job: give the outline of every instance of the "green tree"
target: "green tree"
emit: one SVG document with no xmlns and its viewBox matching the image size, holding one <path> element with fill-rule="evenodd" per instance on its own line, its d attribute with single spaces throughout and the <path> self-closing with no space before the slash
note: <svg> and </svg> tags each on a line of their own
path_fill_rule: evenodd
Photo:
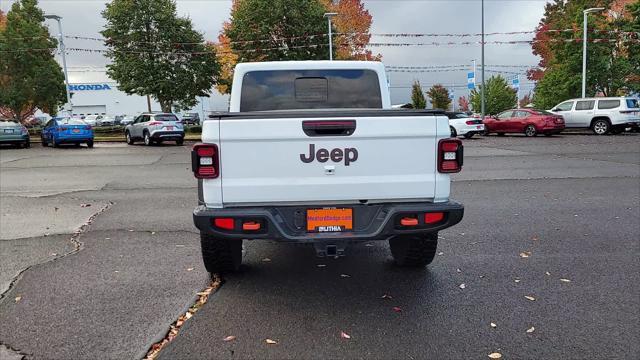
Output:
<svg viewBox="0 0 640 360">
<path fill-rule="evenodd" d="M 615 11 L 620 4 L 635 2 L 627 7 L 632 12 L 638 1 L 588 0 L 555 0 L 545 6 L 545 14 L 541 20 L 532 46 L 534 54 L 541 57 L 540 65 L 541 69 L 529 73 L 529 79 L 539 80 L 536 88 L 535 103 L 538 108 L 550 104 L 556 104 L 569 98 L 579 97 L 581 93 L 582 59 L 582 42 L 583 10 L 592 7 L 604 7 L 605 11 L 594 13 L 588 16 L 589 39 L 587 55 L 587 79 L 586 96 L 592 96 L 601 93 L 606 96 L 613 96 L 626 93 L 640 84 L 639 78 L 634 81 L 634 74 L 640 73 L 640 68 L 634 65 L 630 60 L 634 53 L 634 47 L 637 43 L 637 38 L 614 33 L 622 29 L 632 29 L 638 18 L 633 19 L 623 11 Z M 571 32 L 549 32 L 548 29 L 577 29 Z M 553 88 L 560 85 L 559 89 Z"/>
<path fill-rule="evenodd" d="M 516 106 L 516 90 L 510 87 L 507 82 L 502 76 L 498 75 L 499 76 L 493 76 L 486 81 L 485 106 L 486 114 L 490 115 L 494 115 Z M 478 86 L 478 89 L 471 90 L 470 101 L 474 110 L 481 109 L 481 92 L 482 86 Z"/>
<path fill-rule="evenodd" d="M 243 0 L 235 3 L 228 26 L 224 30 L 224 35 L 230 39 L 232 51 L 238 55 L 238 62 L 257 61 L 304 60 L 319 60 L 328 59 L 329 55 L 326 37 L 303 37 L 307 35 L 326 33 L 327 22 L 323 15 L 327 10 L 319 0 Z"/>
<path fill-rule="evenodd" d="M 415 80 L 412 86 L 411 97 L 411 101 L 414 109 L 425 109 L 426 105 L 426 100 L 423 93 L 422 88 L 419 82 L 420 81 Z"/>
<path fill-rule="evenodd" d="M 442 109 L 447 110 L 451 104 L 451 100 L 449 96 L 449 91 L 442 84 L 436 84 L 431 87 L 427 93 L 431 101 L 433 109 Z"/>
<path fill-rule="evenodd" d="M 630 71 L 630 75 L 628 79 L 628 84 L 629 88 L 637 93 L 640 92 L 640 42 L 636 41 L 628 44 L 627 52 Z M 640 34 L 640 1 L 636 1 L 626 6 L 627 16 L 622 18 L 621 23 L 621 30 L 629 32 L 635 32 L 636 34 Z"/>
<path fill-rule="evenodd" d="M 215 84 L 219 69 L 214 46 L 204 42 L 203 35 L 193 29 L 191 19 L 178 17 L 174 0 L 115 0 L 107 4 L 102 14 L 106 21 L 105 29 L 101 33 L 106 38 L 105 44 L 109 49 L 107 55 L 113 62 L 107 66 L 109 76 L 118 82 L 119 89 L 129 94 L 150 95 L 159 102 L 163 111 L 170 112 L 175 104 L 181 108 L 192 108 L 197 102 L 197 97 L 207 97 Z"/>
<path fill-rule="evenodd" d="M 63 72 L 54 58 L 54 53 L 57 46 L 57 41 L 51 37 L 43 23 L 45 19 L 42 10 L 37 7 L 37 0 L 21 0 L 15 2 L 7 13 L 0 32 L 0 108 L 3 114 L 19 121 L 23 121 L 38 109 L 51 114 L 56 114 L 58 109 L 66 100 L 66 96 Z"/>
</svg>

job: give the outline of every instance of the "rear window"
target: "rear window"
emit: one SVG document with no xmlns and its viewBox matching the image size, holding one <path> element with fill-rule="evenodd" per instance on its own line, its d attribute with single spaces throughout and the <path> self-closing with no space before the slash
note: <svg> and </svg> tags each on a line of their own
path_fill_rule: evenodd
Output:
<svg viewBox="0 0 640 360">
<path fill-rule="evenodd" d="M 640 102 L 637 100 L 639 99 L 626 99 L 627 107 L 628 108 L 640 108 Z"/>
<path fill-rule="evenodd" d="M 599 100 L 598 103 L 598 109 L 612 109 L 616 108 L 620 106 L 620 100 Z"/>
<path fill-rule="evenodd" d="M 159 121 L 164 121 L 162 122 L 171 121 L 178 121 L 177 117 L 175 115 L 171 114 L 159 114 L 161 115 L 156 115 L 154 116 L 154 120 Z"/>
<path fill-rule="evenodd" d="M 59 119 L 56 121 L 60 124 L 69 125 L 83 125 L 87 124 L 83 121 L 78 119 L 68 118 L 61 118 L 63 119 Z"/>
<path fill-rule="evenodd" d="M 363 108 L 382 108 L 382 101 L 378 76 L 376 72 L 371 70 L 355 70 L 290 70 L 256 71 L 245 73 L 242 84 L 240 111 L 257 111 L 303 109 Z"/>
</svg>

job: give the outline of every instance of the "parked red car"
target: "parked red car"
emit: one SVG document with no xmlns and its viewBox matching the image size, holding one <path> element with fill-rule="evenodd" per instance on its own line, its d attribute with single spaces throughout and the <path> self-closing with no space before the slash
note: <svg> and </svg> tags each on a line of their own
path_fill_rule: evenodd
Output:
<svg viewBox="0 0 640 360">
<path fill-rule="evenodd" d="M 543 110 L 529 109 L 511 109 L 491 117 L 485 117 L 484 123 L 485 127 L 485 134 L 494 133 L 501 135 L 508 133 L 523 133 L 529 137 L 535 136 L 540 133 L 549 136 L 562 132 L 565 128 L 565 123 L 563 117 Z"/>
</svg>

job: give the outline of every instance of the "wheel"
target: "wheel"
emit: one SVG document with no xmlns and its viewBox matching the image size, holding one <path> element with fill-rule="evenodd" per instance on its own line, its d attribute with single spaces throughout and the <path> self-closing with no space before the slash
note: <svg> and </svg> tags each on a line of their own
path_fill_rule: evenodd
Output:
<svg viewBox="0 0 640 360">
<path fill-rule="evenodd" d="M 471 132 L 469 132 L 465 134 L 464 137 L 464 138 L 469 139 L 473 137 L 475 133 Z"/>
<path fill-rule="evenodd" d="M 148 132 L 144 132 L 144 143 L 146 146 L 150 146 L 153 143 Z"/>
<path fill-rule="evenodd" d="M 180 140 L 176 140 L 176 145 L 181 146 L 184 144 L 184 139 L 178 139 Z"/>
<path fill-rule="evenodd" d="M 503 132 L 498 132 L 497 135 L 499 136 L 503 136 L 506 134 Z"/>
<path fill-rule="evenodd" d="M 125 136 L 127 144 L 132 145 L 134 144 L 134 141 L 129 132 L 130 131 L 126 131 L 125 134 Z"/>
<path fill-rule="evenodd" d="M 485 128 L 484 132 L 481 134 L 484 136 L 489 136 L 490 134 L 490 133 L 489 129 Z"/>
<path fill-rule="evenodd" d="M 204 265 L 206 270 L 211 273 L 221 273 L 219 274 L 234 272 L 238 270 L 242 261 L 242 240 L 236 240 L 220 239 L 209 235 L 201 234 L 201 248 Z"/>
<path fill-rule="evenodd" d="M 41 145 L 44 147 L 48 147 L 48 144 L 44 137 L 44 136 L 41 135 Z"/>
<path fill-rule="evenodd" d="M 610 127 L 609 122 L 605 119 L 599 119 L 595 121 L 594 121 L 592 125 L 592 131 L 597 135 L 604 135 L 608 133 L 610 129 Z"/>
<path fill-rule="evenodd" d="M 390 248 L 393 257 L 396 264 L 403 267 L 424 267 L 432 262 L 436 254 L 438 233 L 430 233 L 432 234 L 420 235 L 394 236 L 389 240 Z"/>
<path fill-rule="evenodd" d="M 54 148 L 57 148 L 61 145 L 56 141 L 55 137 L 53 138 L 52 139 L 52 143 Z"/>
<path fill-rule="evenodd" d="M 527 125 L 525 128 L 524 132 L 527 137 L 534 137 L 537 135 L 537 131 L 534 125 Z"/>
<path fill-rule="evenodd" d="M 92 140 L 88 141 L 87 144 L 88 148 L 93 148 L 94 146 L 94 141 Z"/>
<path fill-rule="evenodd" d="M 30 142 L 28 139 L 24 144 L 24 148 L 29 148 L 31 147 Z"/>
<path fill-rule="evenodd" d="M 453 138 L 457 137 L 457 133 L 456 129 L 452 126 L 450 126 L 451 137 Z"/>
</svg>

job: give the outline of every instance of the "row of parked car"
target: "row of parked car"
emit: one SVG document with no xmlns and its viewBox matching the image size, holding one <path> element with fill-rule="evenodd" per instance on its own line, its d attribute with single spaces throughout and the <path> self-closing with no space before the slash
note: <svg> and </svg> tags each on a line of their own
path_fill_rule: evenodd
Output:
<svg viewBox="0 0 640 360">
<path fill-rule="evenodd" d="M 126 126 L 132 124 L 138 116 L 124 115 L 117 115 L 113 117 L 106 115 L 87 115 L 85 116 L 80 116 L 79 119 L 84 121 L 87 124 L 93 126 Z M 200 125 L 200 117 L 198 113 L 184 113 L 179 120 L 182 124 L 187 125 Z"/>
<path fill-rule="evenodd" d="M 494 116 L 485 117 L 484 121 L 478 118 L 462 112 L 451 112 L 447 113 L 449 120 L 452 137 L 462 136 L 469 138 L 477 134 L 487 135 L 493 133 L 500 135 L 508 133 L 521 133 L 530 137 L 542 134 L 549 136 L 560 133 L 567 128 L 579 128 L 590 129 L 597 135 L 618 134 L 626 130 L 638 131 L 640 124 L 640 102 L 637 98 L 627 97 L 612 97 L 608 98 L 585 98 L 568 100 L 548 111 L 528 108 L 507 110 Z"/>
</svg>

